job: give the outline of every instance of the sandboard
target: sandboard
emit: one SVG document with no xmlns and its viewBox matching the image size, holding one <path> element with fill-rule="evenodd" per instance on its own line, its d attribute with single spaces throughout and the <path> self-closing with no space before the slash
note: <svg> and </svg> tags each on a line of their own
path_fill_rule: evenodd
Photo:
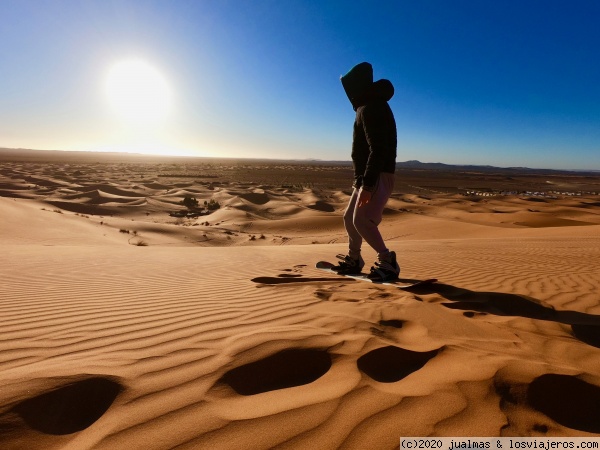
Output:
<svg viewBox="0 0 600 450">
<path fill-rule="evenodd" d="M 393 286 L 399 289 L 407 290 L 424 286 L 437 282 L 437 279 L 433 278 L 422 280 L 410 280 L 400 279 L 393 281 L 379 282 L 381 281 L 374 281 L 368 278 L 365 274 L 349 275 L 340 274 L 332 269 L 330 269 L 336 265 L 326 261 L 320 261 L 316 263 L 316 268 L 336 275 L 376 284 Z"/>
</svg>

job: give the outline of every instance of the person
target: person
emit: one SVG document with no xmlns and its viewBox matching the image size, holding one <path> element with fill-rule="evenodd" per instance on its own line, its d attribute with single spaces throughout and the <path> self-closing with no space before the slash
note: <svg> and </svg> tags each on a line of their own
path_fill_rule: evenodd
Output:
<svg viewBox="0 0 600 450">
<path fill-rule="evenodd" d="M 343 218 L 349 241 L 348 255 L 337 255 L 339 262 L 333 269 L 342 274 L 357 274 L 362 272 L 364 261 L 361 255 L 361 248 L 364 239 L 377 253 L 377 260 L 367 276 L 374 281 L 390 281 L 398 278 L 400 271 L 395 252 L 388 249 L 377 227 L 381 222 L 384 207 L 393 191 L 397 141 L 396 122 L 388 102 L 394 94 L 394 87 L 389 80 L 383 79 L 373 82 L 373 68 L 369 62 L 361 62 L 341 77 L 341 83 L 356 113 L 354 124 L 352 148 L 351 154 L 354 172 L 353 190 Z"/>
</svg>

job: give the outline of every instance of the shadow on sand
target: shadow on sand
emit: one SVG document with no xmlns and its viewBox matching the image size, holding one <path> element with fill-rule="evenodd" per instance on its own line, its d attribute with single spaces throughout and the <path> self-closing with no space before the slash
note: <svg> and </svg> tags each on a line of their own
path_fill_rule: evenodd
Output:
<svg viewBox="0 0 600 450">
<path fill-rule="evenodd" d="M 522 295 L 493 292 L 485 292 L 473 291 L 441 283 L 436 283 L 421 289 L 414 289 L 414 293 L 436 293 L 453 303 L 442 303 L 444 307 L 465 311 L 466 317 L 471 317 L 473 312 L 503 316 L 514 316 L 547 321 L 553 321 L 571 326 L 574 337 L 583 342 L 592 346 L 600 348 L 600 316 L 574 311 L 559 311 L 544 305 L 537 299 Z"/>
</svg>

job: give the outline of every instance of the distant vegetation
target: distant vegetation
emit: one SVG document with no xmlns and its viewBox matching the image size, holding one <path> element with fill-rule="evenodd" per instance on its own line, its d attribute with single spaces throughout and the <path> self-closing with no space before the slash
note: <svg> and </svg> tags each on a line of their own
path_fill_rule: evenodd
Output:
<svg viewBox="0 0 600 450">
<path fill-rule="evenodd" d="M 187 194 L 182 201 L 179 202 L 179 204 L 186 207 L 188 211 L 179 211 L 170 213 L 171 216 L 176 217 L 196 217 L 209 214 L 214 211 L 219 209 L 221 206 L 219 202 L 211 198 L 209 201 L 204 201 L 203 208 L 199 208 L 199 202 L 196 197 Z"/>
<path fill-rule="evenodd" d="M 207 210 L 212 211 L 219 209 L 220 208 L 220 204 L 216 201 L 213 199 L 209 200 L 211 201 L 204 201 L 204 205 Z"/>
<path fill-rule="evenodd" d="M 198 205 L 198 201 L 195 197 L 188 195 L 186 195 L 182 201 L 179 203 L 184 206 L 189 210 L 194 210 Z"/>
</svg>

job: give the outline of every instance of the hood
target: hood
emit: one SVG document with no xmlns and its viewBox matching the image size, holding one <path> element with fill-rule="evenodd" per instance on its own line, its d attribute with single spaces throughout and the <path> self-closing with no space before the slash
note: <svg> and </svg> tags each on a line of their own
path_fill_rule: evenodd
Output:
<svg viewBox="0 0 600 450">
<path fill-rule="evenodd" d="M 353 67 L 348 73 L 347 73 L 341 77 L 342 85 L 355 110 L 359 104 L 361 100 L 367 93 L 373 85 L 373 70 L 371 64 L 367 62 L 363 62 Z"/>
<path fill-rule="evenodd" d="M 389 80 L 383 79 L 373 82 L 373 70 L 371 64 L 367 62 L 363 62 L 353 67 L 347 74 L 341 76 L 341 81 L 344 89 L 355 111 L 360 106 L 365 104 L 369 101 L 375 99 L 381 99 L 388 101 L 394 96 L 394 89 L 392 84 Z"/>
<path fill-rule="evenodd" d="M 394 93 L 394 89 L 393 85 L 389 80 L 385 79 L 381 79 L 373 83 L 370 91 L 371 97 L 378 98 L 388 101 L 393 97 Z"/>
</svg>

